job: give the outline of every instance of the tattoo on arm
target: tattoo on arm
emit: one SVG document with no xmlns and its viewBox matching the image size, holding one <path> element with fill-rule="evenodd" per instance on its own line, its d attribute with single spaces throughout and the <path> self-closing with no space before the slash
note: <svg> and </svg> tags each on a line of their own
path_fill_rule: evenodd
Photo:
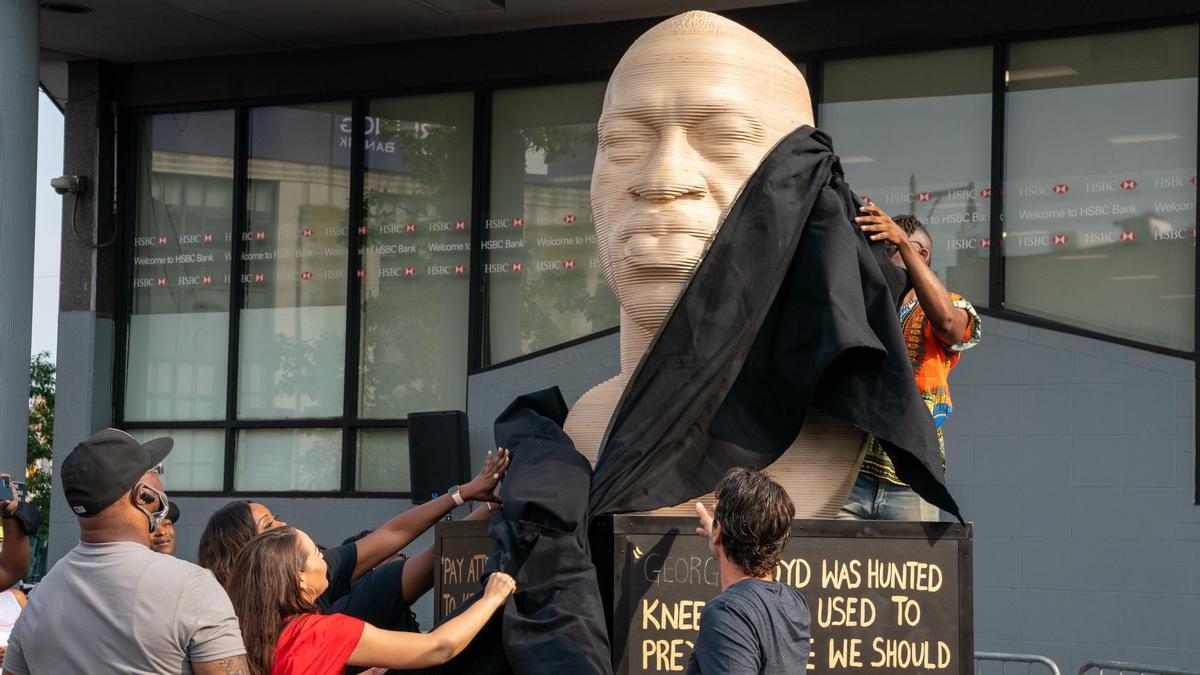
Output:
<svg viewBox="0 0 1200 675">
<path fill-rule="evenodd" d="M 244 654 L 209 662 L 193 663 L 193 670 L 198 675 L 249 675 L 250 673 L 246 657 Z"/>
</svg>

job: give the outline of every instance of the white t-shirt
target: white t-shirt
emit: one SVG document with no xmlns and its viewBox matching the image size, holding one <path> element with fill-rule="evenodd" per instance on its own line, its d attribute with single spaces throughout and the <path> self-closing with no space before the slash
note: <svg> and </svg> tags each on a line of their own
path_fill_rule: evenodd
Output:
<svg viewBox="0 0 1200 675">
<path fill-rule="evenodd" d="M 21 612 L 22 608 L 16 596 L 11 589 L 0 592 L 0 645 L 6 646 L 13 627 L 18 619 Z"/>
<path fill-rule="evenodd" d="M 192 673 L 191 662 L 208 662 L 246 653 L 237 619 L 227 594 L 208 570 L 132 542 L 90 544 L 82 542 L 55 564 L 31 594 L 10 638 L 2 669 L 18 674 L 111 673 L 146 675 Z"/>
</svg>

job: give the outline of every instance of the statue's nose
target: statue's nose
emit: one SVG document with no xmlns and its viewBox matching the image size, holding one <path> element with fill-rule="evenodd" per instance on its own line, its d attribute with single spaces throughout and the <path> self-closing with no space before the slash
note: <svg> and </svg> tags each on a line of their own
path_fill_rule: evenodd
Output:
<svg viewBox="0 0 1200 675">
<path fill-rule="evenodd" d="M 663 131 L 659 140 L 645 161 L 644 165 L 633 179 L 629 187 L 629 193 L 647 200 L 665 202 L 687 195 L 704 196 L 707 192 L 706 184 L 698 169 L 701 159 L 690 145 L 682 129 L 671 128 Z"/>
</svg>

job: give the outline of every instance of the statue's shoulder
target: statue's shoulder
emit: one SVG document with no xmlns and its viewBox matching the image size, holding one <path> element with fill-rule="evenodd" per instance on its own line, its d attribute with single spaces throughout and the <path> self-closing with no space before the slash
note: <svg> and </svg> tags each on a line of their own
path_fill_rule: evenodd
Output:
<svg viewBox="0 0 1200 675">
<path fill-rule="evenodd" d="M 564 430 L 574 443 L 577 449 L 590 460 L 594 466 L 602 436 L 617 405 L 624 388 L 625 380 L 618 375 L 597 385 L 584 393 L 572 407 L 564 424 Z"/>
</svg>

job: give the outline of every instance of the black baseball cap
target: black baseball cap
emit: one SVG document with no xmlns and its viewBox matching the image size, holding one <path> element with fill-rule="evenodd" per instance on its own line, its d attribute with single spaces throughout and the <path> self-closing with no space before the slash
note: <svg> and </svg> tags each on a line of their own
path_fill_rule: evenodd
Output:
<svg viewBox="0 0 1200 675">
<path fill-rule="evenodd" d="M 141 444 L 125 431 L 110 428 L 99 432 L 76 446 L 63 462 L 61 472 L 63 486 L 67 501 L 77 516 L 86 517 L 95 515 L 114 503 L 135 486 L 146 473 L 160 464 L 173 447 L 173 440 L 168 437 L 157 438 Z"/>
<path fill-rule="evenodd" d="M 173 524 L 177 523 L 181 515 L 181 509 L 175 501 L 170 501 L 169 504 L 167 513 L 165 518 Z"/>
</svg>

